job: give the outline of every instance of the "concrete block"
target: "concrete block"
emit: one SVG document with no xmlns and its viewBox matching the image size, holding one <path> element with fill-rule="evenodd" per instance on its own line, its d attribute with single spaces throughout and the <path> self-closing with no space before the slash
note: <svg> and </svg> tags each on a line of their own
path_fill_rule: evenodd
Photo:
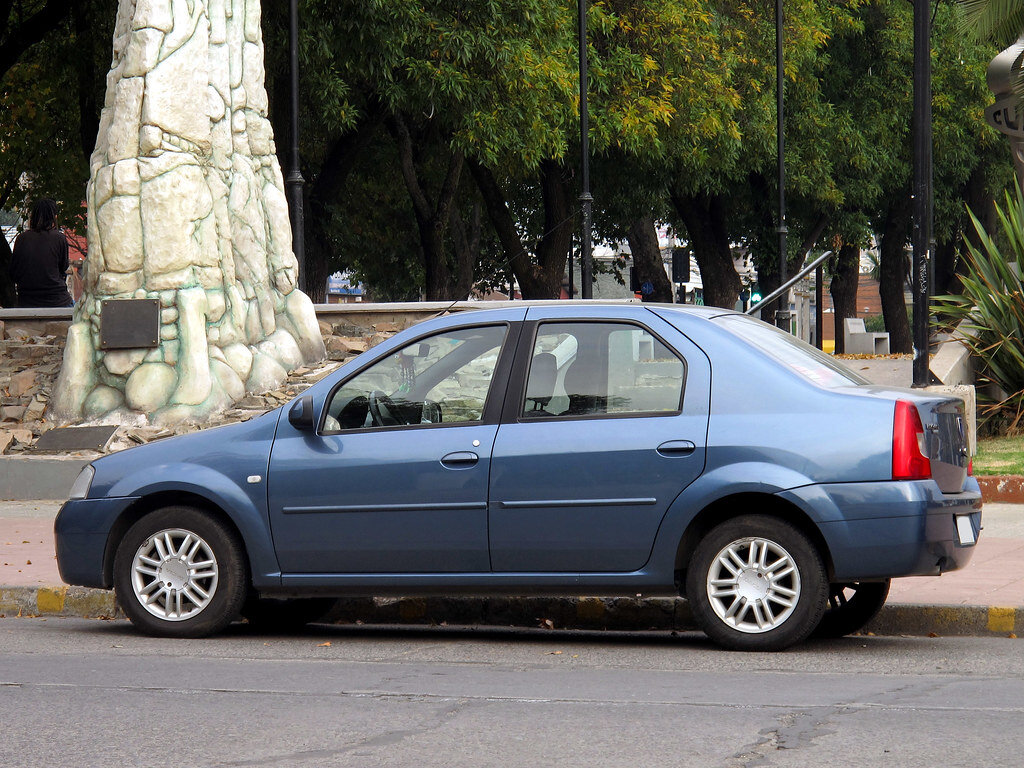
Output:
<svg viewBox="0 0 1024 768">
<path fill-rule="evenodd" d="M 0 456 L 0 500 L 66 499 L 71 486 L 83 467 L 90 462 L 88 458 L 40 458 L 23 455 L 19 456 Z"/>
</svg>

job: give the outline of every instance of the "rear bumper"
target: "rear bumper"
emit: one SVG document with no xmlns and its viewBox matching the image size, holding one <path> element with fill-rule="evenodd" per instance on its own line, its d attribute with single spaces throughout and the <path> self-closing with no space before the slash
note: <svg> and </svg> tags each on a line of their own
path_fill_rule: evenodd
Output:
<svg viewBox="0 0 1024 768">
<path fill-rule="evenodd" d="M 56 517 L 54 527 L 57 562 L 60 575 L 64 582 L 73 585 L 110 589 L 112 585 L 105 572 L 106 550 L 114 523 L 124 510 L 137 499 L 133 497 L 69 500 L 64 504 Z"/>
<path fill-rule="evenodd" d="M 784 493 L 806 509 L 815 509 L 819 514 L 816 521 L 828 547 L 832 566 L 831 580 L 848 581 L 922 575 L 936 575 L 965 567 L 972 557 L 981 527 L 981 495 L 977 480 L 969 477 L 965 490 L 958 494 L 943 494 L 933 481 L 858 483 L 811 486 Z"/>
</svg>

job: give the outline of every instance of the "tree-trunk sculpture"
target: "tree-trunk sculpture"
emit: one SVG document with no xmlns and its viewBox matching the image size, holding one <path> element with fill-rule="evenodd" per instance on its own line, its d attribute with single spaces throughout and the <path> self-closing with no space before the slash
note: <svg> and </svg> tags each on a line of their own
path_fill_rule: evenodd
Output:
<svg viewBox="0 0 1024 768">
<path fill-rule="evenodd" d="M 296 288 L 297 270 L 282 179 L 266 108 L 260 0 L 120 0 L 106 98 L 88 187 L 89 249 L 85 294 L 75 309 L 62 370 L 53 395 L 50 415 L 62 422 L 109 418 L 166 423 L 201 420 L 249 393 L 275 388 L 285 380 L 287 371 L 324 358 L 324 347 L 311 301 Z M 100 308 L 104 299 L 157 298 L 160 308 L 160 340 L 155 349 L 101 350 Z"/>
</svg>

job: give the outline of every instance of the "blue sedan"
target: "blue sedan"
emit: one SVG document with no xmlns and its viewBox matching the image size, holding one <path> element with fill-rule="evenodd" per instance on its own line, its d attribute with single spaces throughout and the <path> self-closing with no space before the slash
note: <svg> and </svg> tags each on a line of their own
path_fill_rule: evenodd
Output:
<svg viewBox="0 0 1024 768">
<path fill-rule="evenodd" d="M 446 316 L 410 328 L 341 367 L 282 408 L 244 423 L 165 440 L 99 459 L 84 470 L 56 521 L 57 563 L 68 584 L 115 589 L 122 610 L 141 631 L 162 636 L 203 636 L 219 631 L 243 615 L 253 622 L 312 621 L 339 595 L 683 595 L 702 631 L 725 648 L 780 650 L 812 635 L 838 636 L 857 631 L 883 607 L 892 577 L 941 574 L 967 564 L 982 525 L 980 488 L 969 472 L 962 400 L 929 392 L 872 386 L 829 357 L 760 321 L 715 308 L 565 303 L 513 306 Z"/>
</svg>

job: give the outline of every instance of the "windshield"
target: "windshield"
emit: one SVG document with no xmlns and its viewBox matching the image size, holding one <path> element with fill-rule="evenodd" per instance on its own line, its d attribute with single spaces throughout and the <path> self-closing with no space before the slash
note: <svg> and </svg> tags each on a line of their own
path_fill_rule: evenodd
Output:
<svg viewBox="0 0 1024 768">
<path fill-rule="evenodd" d="M 754 345 L 776 360 L 818 386 L 830 388 L 865 384 L 869 382 L 826 354 L 778 328 L 745 315 L 720 315 L 713 319 L 724 328 Z"/>
</svg>

